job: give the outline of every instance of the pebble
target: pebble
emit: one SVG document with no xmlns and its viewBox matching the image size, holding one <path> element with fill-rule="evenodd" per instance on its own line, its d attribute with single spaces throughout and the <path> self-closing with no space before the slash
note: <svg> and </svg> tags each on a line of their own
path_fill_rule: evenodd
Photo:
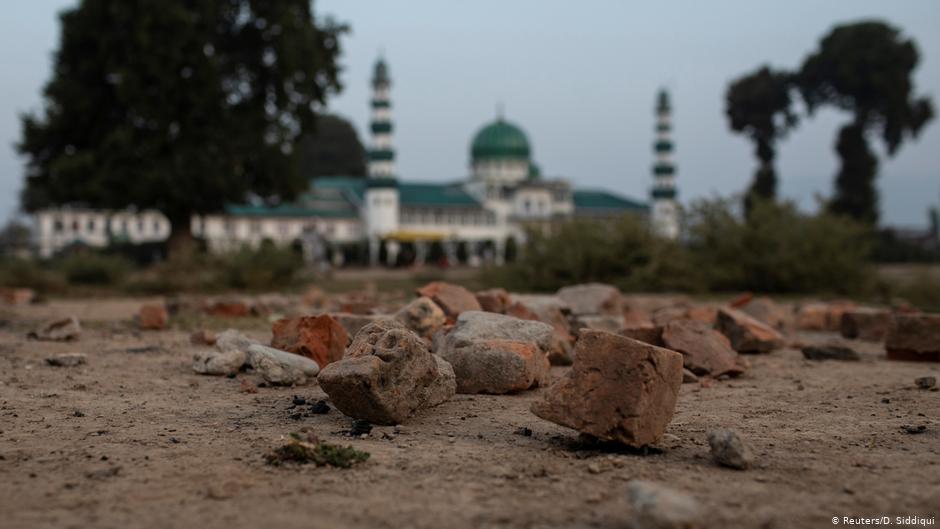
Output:
<svg viewBox="0 0 940 529">
<path fill-rule="evenodd" d="M 58 367 L 72 367 L 87 363 L 87 357 L 85 354 L 77 353 L 65 353 L 46 358 L 45 360 L 48 365 Z"/>
<path fill-rule="evenodd" d="M 916 386 L 920 389 L 929 389 L 934 388 L 937 384 L 937 378 L 934 376 L 923 376 L 915 379 L 914 382 Z"/>
<path fill-rule="evenodd" d="M 631 480 L 627 485 L 629 499 L 632 507 L 633 515 L 631 527 L 638 529 L 694 529 L 700 527 L 705 519 L 698 501 L 686 494 L 669 488 L 659 483 L 639 480 Z"/>
<path fill-rule="evenodd" d="M 709 432 L 707 436 L 713 459 L 719 465 L 740 470 L 747 469 L 753 462 L 753 456 L 749 448 L 741 439 L 736 431 L 727 429 L 717 429 Z"/>
</svg>

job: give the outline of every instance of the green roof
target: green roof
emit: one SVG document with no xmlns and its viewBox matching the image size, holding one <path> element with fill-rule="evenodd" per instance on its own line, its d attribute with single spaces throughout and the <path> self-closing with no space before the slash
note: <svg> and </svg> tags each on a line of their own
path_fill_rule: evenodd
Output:
<svg viewBox="0 0 940 529">
<path fill-rule="evenodd" d="M 444 183 L 431 183 L 399 182 L 399 198 L 401 206 L 439 206 L 462 207 L 480 207 L 480 203 L 467 193 L 458 184 Z"/>
<path fill-rule="evenodd" d="M 300 205 L 288 204 L 275 206 L 233 205 L 228 205 L 224 208 L 226 213 L 233 216 L 256 217 L 309 217 L 332 218 L 353 218 L 358 216 L 355 212 L 344 209 L 326 209 L 312 208 Z"/>
<path fill-rule="evenodd" d="M 616 195 L 610 192 L 602 190 L 579 190 L 577 189 L 573 191 L 573 200 L 576 212 L 579 210 L 586 212 L 605 212 L 628 211 L 644 211 L 648 210 L 648 206 L 641 202 Z"/>
<path fill-rule="evenodd" d="M 488 159 L 520 159 L 529 160 L 531 149 L 525 133 L 517 126 L 498 118 L 497 120 L 485 126 L 476 133 L 471 145 L 471 158 L 473 162 Z"/>
</svg>

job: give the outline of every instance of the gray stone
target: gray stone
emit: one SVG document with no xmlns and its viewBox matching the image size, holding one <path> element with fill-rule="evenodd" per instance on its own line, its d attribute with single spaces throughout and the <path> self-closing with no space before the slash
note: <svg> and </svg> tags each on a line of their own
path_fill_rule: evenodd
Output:
<svg viewBox="0 0 940 529">
<path fill-rule="evenodd" d="M 389 425 L 400 423 L 420 409 L 437 405 L 451 398 L 456 391 L 456 378 L 453 370 L 447 362 L 432 354 L 424 340 L 400 322 L 393 320 L 380 320 L 365 327 L 357 334 L 343 359 L 327 366 L 318 378 L 321 387 L 339 410 L 348 416 L 378 424 Z"/>
<path fill-rule="evenodd" d="M 46 358 L 45 360 L 48 365 L 58 367 L 73 367 L 86 363 L 88 357 L 84 354 L 78 353 L 65 353 Z"/>
<path fill-rule="evenodd" d="M 201 374 L 220 376 L 226 376 L 235 374 L 248 362 L 248 348 L 252 345 L 252 341 L 237 331 L 229 329 L 217 335 L 214 349 L 201 350 L 194 353 L 192 366 L 194 371 Z"/>
<path fill-rule="evenodd" d="M 306 357 L 276 349 L 253 342 L 247 349 L 249 365 L 268 383 L 276 385 L 302 385 L 317 377 L 320 369 L 316 361 Z"/>
<path fill-rule="evenodd" d="M 918 388 L 923 389 L 930 389 L 936 387 L 937 383 L 937 378 L 934 376 L 923 376 L 915 379 L 915 384 Z"/>
<path fill-rule="evenodd" d="M 78 318 L 74 316 L 69 316 L 48 321 L 44 323 L 38 328 L 28 334 L 29 338 L 38 340 L 49 341 L 73 341 L 79 339 L 82 331 L 82 327 Z"/>
<path fill-rule="evenodd" d="M 738 433 L 733 430 L 727 429 L 717 429 L 709 432 L 707 436 L 713 458 L 716 463 L 722 466 L 742 470 L 747 469 L 753 462 L 753 456 L 748 446 L 743 442 Z"/>
<path fill-rule="evenodd" d="M 506 393 L 524 390 L 547 382 L 549 369 L 548 352 L 553 349 L 555 337 L 554 330 L 550 325 L 534 320 L 526 320 L 499 314 L 476 311 L 466 311 L 459 316 L 454 327 L 435 350 L 453 366 L 457 379 L 457 390 L 461 393 Z"/>
<path fill-rule="evenodd" d="M 447 317 L 443 309 L 428 297 L 420 297 L 413 300 L 402 308 L 395 314 L 395 318 L 400 321 L 408 328 L 423 337 L 431 337 L 434 333 L 445 325 L 447 321 Z"/>
<path fill-rule="evenodd" d="M 851 348 L 839 345 L 816 345 L 812 346 L 806 346 L 801 349 L 802 354 L 806 359 L 818 361 L 827 360 L 856 361 L 860 360 L 859 354 Z"/>
<path fill-rule="evenodd" d="M 597 283 L 588 284 L 576 285 L 561 288 L 557 293 L 558 297 L 570 308 L 572 313 L 579 316 L 584 315 L 609 315 L 622 316 L 623 312 L 622 307 L 621 293 L 615 286 Z"/>
<path fill-rule="evenodd" d="M 629 498 L 632 509 L 631 528 L 636 529 L 694 529 L 703 526 L 703 513 L 699 502 L 692 497 L 684 493 L 676 491 L 658 483 L 640 480 L 631 480 L 627 485 Z"/>
</svg>

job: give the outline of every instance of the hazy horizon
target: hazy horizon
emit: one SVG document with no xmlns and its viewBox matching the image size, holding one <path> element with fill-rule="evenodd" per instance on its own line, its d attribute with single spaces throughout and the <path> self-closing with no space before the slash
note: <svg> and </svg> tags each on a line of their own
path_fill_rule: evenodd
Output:
<svg viewBox="0 0 940 529">
<path fill-rule="evenodd" d="M 667 2 L 652 6 L 597 0 L 590 10 L 561 1 L 536 1 L 460 3 L 420 0 L 402 4 L 324 0 L 314 3 L 317 17 L 331 16 L 353 27 L 343 41 L 344 91 L 329 102 L 330 111 L 351 119 L 368 146 L 368 78 L 380 49 L 390 66 L 398 169 L 401 179 L 443 181 L 466 176 L 469 143 L 476 130 L 495 117 L 497 104 L 503 105 L 505 117 L 525 129 L 545 177 L 566 177 L 581 187 L 601 187 L 645 201 L 651 181 L 654 95 L 661 85 L 669 89 L 673 98 L 679 201 L 741 192 L 749 182 L 756 165 L 750 140 L 730 132 L 724 114 L 724 93 L 729 81 L 766 63 L 779 68 L 795 68 L 834 24 L 877 17 L 899 27 L 918 44 L 922 59 L 914 77 L 917 94 L 928 94 L 940 107 L 940 4 L 929 0 L 890 4 L 868 1 L 814 3 L 807 1 L 764 7 L 740 0 L 715 3 Z M 12 146 L 20 137 L 19 113 L 40 108 L 42 87 L 50 76 L 51 54 L 58 44 L 58 12 L 77 3 L 73 0 L 41 0 L 9 7 L 2 34 L 4 64 L 10 64 L 0 116 L 0 214 L 5 218 L 17 209 L 24 165 Z M 888 159 L 876 141 L 881 163 L 878 181 L 883 223 L 899 225 L 925 225 L 927 207 L 940 202 L 940 126 L 936 117 L 916 140 L 903 146 L 895 158 Z M 815 208 L 815 195 L 829 196 L 838 161 L 832 147 L 837 129 L 849 118 L 844 114 L 826 110 L 805 121 L 780 145 L 777 162 L 781 197 L 795 200 L 805 209 Z"/>
</svg>

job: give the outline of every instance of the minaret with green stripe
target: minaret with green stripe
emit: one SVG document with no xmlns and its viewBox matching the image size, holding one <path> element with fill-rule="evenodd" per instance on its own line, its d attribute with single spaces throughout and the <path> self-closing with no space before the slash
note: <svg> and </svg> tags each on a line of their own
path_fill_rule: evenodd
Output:
<svg viewBox="0 0 940 529">
<path fill-rule="evenodd" d="M 671 138 L 672 126 L 672 109 L 668 93 L 663 88 L 658 95 L 655 111 L 656 117 L 656 139 L 654 143 L 655 161 L 653 168 L 653 175 L 654 183 L 651 191 L 652 209 L 652 224 L 655 232 L 661 236 L 672 239 L 678 238 L 679 232 L 679 213 L 676 197 L 675 179 L 676 169 L 672 159 L 672 155 L 674 146 Z"/>
<path fill-rule="evenodd" d="M 369 173 L 371 177 L 386 178 L 393 177 L 395 173 L 394 164 L 395 154 L 392 144 L 392 136 L 393 128 L 391 115 L 390 89 L 391 83 L 386 62 L 381 57 L 376 61 L 372 78 L 371 123 L 372 144 L 369 154 Z"/>
</svg>

